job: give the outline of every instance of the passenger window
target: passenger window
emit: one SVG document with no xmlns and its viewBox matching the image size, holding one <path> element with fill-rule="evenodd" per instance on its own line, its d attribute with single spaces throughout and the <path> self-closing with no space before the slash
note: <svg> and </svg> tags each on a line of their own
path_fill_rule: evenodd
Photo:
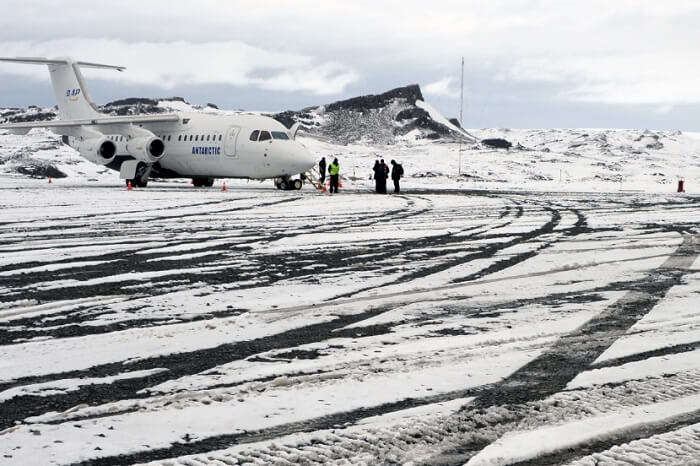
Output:
<svg viewBox="0 0 700 466">
<path fill-rule="evenodd" d="M 288 140 L 289 138 L 286 132 L 277 132 L 273 131 L 272 133 L 272 137 L 275 139 L 282 140 Z"/>
<path fill-rule="evenodd" d="M 178 135 L 178 141 L 182 141 L 181 140 L 182 135 Z"/>
<path fill-rule="evenodd" d="M 196 135 L 195 137 L 195 141 L 198 141 L 199 135 Z"/>
<path fill-rule="evenodd" d="M 207 135 L 207 136 L 206 140 L 209 141 L 210 139 L 210 135 Z"/>
<path fill-rule="evenodd" d="M 219 135 L 219 136 L 218 140 L 221 141 L 222 139 L 222 135 Z"/>
<path fill-rule="evenodd" d="M 171 135 L 168 135 L 168 141 L 172 140 L 171 139 Z"/>
<path fill-rule="evenodd" d="M 256 130 L 251 133 L 250 138 L 251 141 L 257 141 L 260 131 L 258 130 Z"/>
<path fill-rule="evenodd" d="M 272 138 L 269 132 L 267 131 L 261 131 L 260 134 L 259 141 L 264 141 L 269 140 Z"/>
</svg>

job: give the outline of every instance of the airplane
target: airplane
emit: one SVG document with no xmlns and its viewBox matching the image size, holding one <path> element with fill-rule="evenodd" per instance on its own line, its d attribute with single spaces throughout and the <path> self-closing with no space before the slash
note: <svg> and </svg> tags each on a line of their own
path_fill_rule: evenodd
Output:
<svg viewBox="0 0 700 466">
<path fill-rule="evenodd" d="M 83 157 L 92 162 L 120 172 L 120 176 L 129 186 L 146 187 L 150 177 L 163 178 L 191 178 L 195 187 L 212 186 L 216 178 L 273 179 L 277 189 L 301 189 L 305 173 L 317 163 L 307 148 L 296 139 L 298 124 L 289 129 L 275 119 L 260 115 L 243 113 L 228 115 L 199 113 L 195 112 L 126 116 L 110 116 L 99 112 L 89 95 L 81 68 L 113 69 L 122 72 L 126 67 L 78 61 L 68 58 L 17 57 L 0 59 L 5 62 L 48 66 L 58 108 L 58 120 L 8 124 L 1 124 L 0 128 L 22 136 L 34 128 L 46 128 L 62 137 L 63 142 L 77 150 Z M 295 174 L 301 174 L 301 178 L 291 179 Z"/>
</svg>

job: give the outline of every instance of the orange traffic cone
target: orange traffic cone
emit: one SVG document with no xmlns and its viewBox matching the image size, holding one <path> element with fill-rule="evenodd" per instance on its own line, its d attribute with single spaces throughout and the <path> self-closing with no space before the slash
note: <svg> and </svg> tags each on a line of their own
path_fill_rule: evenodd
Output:
<svg viewBox="0 0 700 466">
<path fill-rule="evenodd" d="M 341 181 L 339 179 L 338 183 L 338 187 L 341 188 L 343 187 L 343 185 Z"/>
<path fill-rule="evenodd" d="M 132 182 L 130 181 L 128 181 L 127 188 L 127 190 L 133 190 Z"/>
<path fill-rule="evenodd" d="M 48 183 L 51 184 L 52 182 L 52 180 L 49 176 L 48 181 Z"/>
<path fill-rule="evenodd" d="M 325 185 L 323 185 L 322 188 L 322 192 L 325 193 L 328 191 Z"/>
<path fill-rule="evenodd" d="M 227 190 L 226 183 L 224 182 L 222 187 L 222 191 L 226 191 Z"/>
</svg>

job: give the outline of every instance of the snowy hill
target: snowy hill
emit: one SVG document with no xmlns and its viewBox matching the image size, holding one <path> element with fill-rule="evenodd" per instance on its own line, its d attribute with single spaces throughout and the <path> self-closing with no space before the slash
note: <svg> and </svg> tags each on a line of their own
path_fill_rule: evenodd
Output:
<svg viewBox="0 0 700 466">
<path fill-rule="evenodd" d="M 461 138 L 473 141 L 475 140 L 426 103 L 417 84 L 391 90 L 382 94 L 357 97 L 316 107 L 311 107 L 298 111 L 286 111 L 273 116 L 288 127 L 298 122 L 304 130 L 310 133 L 323 136 L 338 144 L 359 143 L 392 144 L 398 141 L 407 141 L 424 139 Z"/>
<path fill-rule="evenodd" d="M 352 144 L 340 146 L 308 138 L 301 138 L 318 156 L 337 157 L 344 163 L 344 174 L 357 178 L 357 183 L 371 190 L 370 169 L 376 158 L 395 159 L 402 163 L 406 173 L 405 185 L 411 187 L 473 189 L 532 189 L 546 191 L 602 191 L 639 190 L 657 192 L 673 192 L 679 179 L 685 179 L 687 192 L 697 192 L 700 184 L 700 134 L 674 131 L 624 130 L 604 129 L 534 129 L 530 130 L 482 129 L 468 131 L 481 139 L 503 139 L 512 143 L 512 149 L 497 149 L 481 144 L 465 144 L 461 146 L 453 141 L 407 141 L 391 145 Z"/>
</svg>

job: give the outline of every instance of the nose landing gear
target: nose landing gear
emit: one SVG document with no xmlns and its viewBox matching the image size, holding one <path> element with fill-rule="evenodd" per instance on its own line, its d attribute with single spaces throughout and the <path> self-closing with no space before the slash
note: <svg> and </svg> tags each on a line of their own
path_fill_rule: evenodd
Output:
<svg viewBox="0 0 700 466">
<path fill-rule="evenodd" d="M 287 176 L 285 177 L 275 178 L 274 183 L 277 189 L 282 190 L 301 190 L 304 182 L 300 179 L 296 179 L 292 180 Z"/>
<path fill-rule="evenodd" d="M 212 187 L 214 183 L 215 179 L 211 177 L 193 177 L 192 180 L 192 184 L 196 187 Z"/>
</svg>

